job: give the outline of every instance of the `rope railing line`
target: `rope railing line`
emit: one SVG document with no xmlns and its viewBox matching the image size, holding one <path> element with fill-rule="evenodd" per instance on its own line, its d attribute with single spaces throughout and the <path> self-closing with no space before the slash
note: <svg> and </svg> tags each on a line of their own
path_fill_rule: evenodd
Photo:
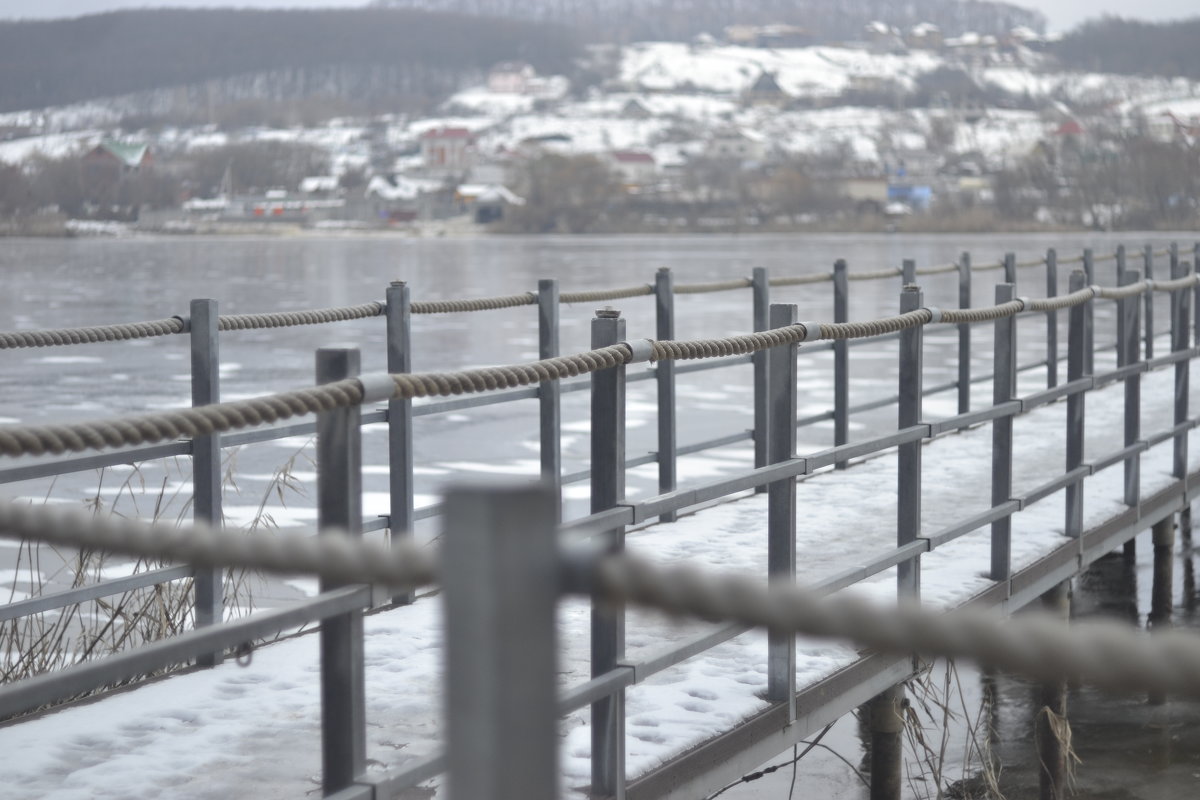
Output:
<svg viewBox="0 0 1200 800">
<path fill-rule="evenodd" d="M 805 285 L 828 282 L 833 280 L 833 273 L 819 273 L 797 276 L 791 276 L 768 278 L 768 285 L 774 287 L 783 287 Z"/>
<path fill-rule="evenodd" d="M 1079 255 L 1077 256 L 1063 257 L 1058 259 L 1057 262 L 1059 266 L 1079 263 L 1084 263 L 1084 255 Z"/>
<path fill-rule="evenodd" d="M 888 268 L 871 271 L 857 272 L 848 272 L 847 279 L 851 281 L 858 281 L 882 279 L 892 277 L 899 276 L 904 273 L 900 267 Z"/>
<path fill-rule="evenodd" d="M 1044 256 L 1023 261 L 1016 262 L 1015 266 L 1018 268 L 1029 268 L 1046 265 L 1046 259 Z"/>
<path fill-rule="evenodd" d="M 168 319 L 108 325 L 46 330 L 18 331 L 0 333 L 0 349 L 11 349 L 122 341 L 178 334 L 187 331 L 187 326 L 181 317 L 173 317 Z"/>
<path fill-rule="evenodd" d="M 5 502 L 0 503 L 0 536 L 32 540 L 53 545 L 95 548 L 124 555 L 174 561 L 200 567 L 241 567 L 279 574 L 313 574 L 336 582 L 381 584 L 399 588 L 413 588 L 436 581 L 436 565 L 433 553 L 397 535 L 388 543 L 353 538 L 330 531 L 301 533 L 252 532 L 216 529 L 201 525 L 178 526 L 145 523 L 116 516 L 99 516 L 56 508 Z"/>
<path fill-rule="evenodd" d="M 364 396 L 363 384 L 357 379 L 348 379 L 328 384 L 261 397 L 178 410 L 81 423 L 19 426 L 0 426 L 0 454 L 9 456 L 58 454 L 156 443 L 173 439 L 198 437 L 269 424 L 293 417 L 361 403 Z"/>
<path fill-rule="evenodd" d="M 571 592 L 595 595 L 612 602 L 648 606 L 675 615 L 734 622 L 813 637 L 847 639 L 874 651 L 967 659 L 1041 680 L 1066 677 L 1102 688 L 1124 692 L 1155 691 L 1200 698 L 1200 638 L 1193 632 L 1169 630 L 1145 634 L 1115 620 L 1066 624 L 1062 618 L 1033 614 L 1004 621 L 993 611 L 968 606 L 943 614 L 909 605 L 881 606 L 844 593 L 828 596 L 800 586 L 764 585 L 760 577 L 717 573 L 679 566 L 661 567 L 628 554 L 595 557 L 594 551 L 565 553 L 566 585 Z M 86 547 L 207 567 L 241 567 L 287 574 L 313 574 L 333 581 L 415 588 L 435 582 L 442 568 L 435 554 L 399 536 L 385 544 L 325 531 L 317 535 L 246 533 L 191 526 L 176 527 L 15 503 L 0 503 L 0 536 L 74 547 Z"/>
<path fill-rule="evenodd" d="M 410 311 L 415 314 L 434 314 L 496 310 L 537 304 L 537 294 L 527 292 L 520 294 L 488 298 L 468 299 L 456 299 L 436 301 L 415 301 L 410 303 Z"/>
<path fill-rule="evenodd" d="M 942 265 L 917 268 L 915 274 L 921 276 L 933 275 L 957 272 L 960 268 L 958 263 L 951 263 Z"/>
<path fill-rule="evenodd" d="M 363 382 L 356 378 L 268 396 L 173 411 L 97 421 L 56 425 L 0 426 L 0 456 L 59 454 L 156 443 L 171 439 L 192 438 L 272 423 L 295 416 L 310 414 L 364 402 L 367 395 Z M 859 322 L 807 322 L 768 331 L 716 339 L 663 341 L 643 340 L 649 346 L 648 357 L 652 361 L 714 358 L 748 354 L 785 344 L 824 340 L 870 338 L 932 323 L 963 324 L 986 322 L 1027 312 L 1042 312 L 1070 307 L 1098 297 L 1120 298 L 1133 296 L 1151 289 L 1180 289 L 1200 284 L 1200 273 L 1166 283 L 1145 281 L 1126 287 L 1090 287 L 1065 296 L 1040 299 L 1018 299 L 990 307 L 959 309 L 920 309 L 895 316 Z M 375 400 L 457 395 L 520 387 L 581 375 L 634 362 L 634 346 L 623 344 L 517 365 L 507 365 L 447 373 L 407 373 L 388 375 L 393 385 L 390 395 L 371 398 Z"/>
<path fill-rule="evenodd" d="M 1093 255 L 1093 263 L 1112 260 L 1117 259 L 1117 253 L 1115 251 Z"/>
<path fill-rule="evenodd" d="M 386 311 L 386 305 L 377 301 L 355 306 L 319 309 L 234 315 L 221 315 L 218 319 L 218 328 L 223 331 L 259 329 L 321 324 L 382 316 Z"/>
<path fill-rule="evenodd" d="M 753 280 L 749 278 L 742 278 L 725 281 L 689 284 L 675 284 L 673 291 L 677 294 L 698 294 L 727 291 L 753 287 Z"/>
<path fill-rule="evenodd" d="M 972 272 L 982 272 L 999 270 L 1004 269 L 1005 265 L 1003 261 L 997 261 L 993 262 L 981 262 L 972 264 Z"/>
<path fill-rule="evenodd" d="M 603 290 L 589 290 L 560 293 L 560 303 L 567 304 L 587 302 L 601 302 L 655 294 L 655 286 L 648 284 L 636 286 Z"/>
<path fill-rule="evenodd" d="M 1152 690 L 1200 698 L 1200 637 L 1193 632 L 1163 631 L 1148 635 L 1116 621 L 1065 624 L 1064 620 L 1045 615 L 1030 615 L 1003 623 L 993 612 L 967 607 L 947 613 L 934 613 L 907 606 L 889 608 L 847 595 L 823 596 L 801 587 L 772 584 L 768 589 L 760 579 L 703 572 L 685 567 L 662 568 L 628 555 L 611 556 L 574 572 L 581 588 L 613 601 L 647 606 L 678 616 L 692 616 L 711 621 L 732 621 L 779 631 L 826 638 L 850 639 L 861 646 L 884 652 L 972 659 L 980 663 L 1040 679 L 1070 677 L 1109 690 L 1125 692 Z"/>
</svg>

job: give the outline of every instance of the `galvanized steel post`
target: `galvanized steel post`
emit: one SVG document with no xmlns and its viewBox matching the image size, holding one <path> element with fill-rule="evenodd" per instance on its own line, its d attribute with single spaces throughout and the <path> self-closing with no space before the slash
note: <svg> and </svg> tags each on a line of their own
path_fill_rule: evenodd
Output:
<svg viewBox="0 0 1200 800">
<path fill-rule="evenodd" d="M 849 341 L 845 339 L 835 339 L 833 343 L 834 361 L 834 446 L 848 444 L 849 402 Z M 833 309 L 835 323 L 849 322 L 849 286 L 847 262 L 841 258 L 834 263 L 833 276 L 834 302 Z M 835 465 L 835 469 L 845 469 L 848 462 L 840 461 Z"/>
<path fill-rule="evenodd" d="M 319 635 L 321 698 L 322 755 L 322 788 L 326 796 L 351 786 L 366 767 L 363 626 L 363 610 L 355 610 L 323 620 Z M 319 535 L 358 537 L 362 532 L 361 450 L 361 409 L 354 405 L 319 413 L 317 417 L 317 506 Z M 316 382 L 325 384 L 357 375 L 360 370 L 360 355 L 357 349 L 318 349 L 316 356 Z M 321 578 L 319 587 L 322 592 L 337 588 L 345 584 Z"/>
<path fill-rule="evenodd" d="M 971 326 L 967 323 L 961 323 L 958 330 L 958 347 L 957 414 L 969 413 L 970 408 L 971 376 Z M 969 252 L 963 252 L 958 263 L 958 284 L 959 308 L 963 309 L 970 308 L 972 302 L 971 257 Z"/>
<path fill-rule="evenodd" d="M 1139 345 L 1141 297 L 1132 297 L 1119 300 L 1117 312 L 1118 320 L 1118 367 L 1132 366 L 1140 361 L 1140 349 Z M 1138 372 L 1126 377 L 1124 383 L 1124 447 L 1129 448 L 1136 444 L 1140 436 L 1141 406 L 1141 378 Z M 1140 455 L 1134 452 L 1124 461 L 1124 500 L 1127 505 L 1136 506 L 1140 499 Z M 1141 279 L 1140 270 L 1121 269 L 1119 281 L 1122 286 L 1138 283 Z M 1120 261 L 1124 261 L 1122 248 Z"/>
<path fill-rule="evenodd" d="M 798 344 L 777 345 L 769 350 L 770 413 L 769 463 L 782 463 L 794 458 L 797 438 L 797 364 Z M 792 477 L 770 483 L 768 489 L 768 581 L 775 584 L 794 584 L 796 571 L 796 479 Z M 795 634 L 771 631 L 769 635 L 767 699 L 773 703 L 788 703 L 789 721 L 795 717 Z M 798 323 L 798 306 L 791 304 L 772 304 L 770 311 L 770 328 L 784 327 Z"/>
<path fill-rule="evenodd" d="M 759 350 L 751 355 L 752 360 L 754 389 L 754 429 L 755 467 L 760 468 L 768 464 L 768 413 L 769 399 L 767 359 L 767 352 Z M 762 332 L 769 328 L 770 283 L 767 270 L 762 267 L 754 267 L 752 275 L 753 311 L 753 331 Z M 763 492 L 767 489 L 760 485 L 755 492 Z"/>
<path fill-rule="evenodd" d="M 556 543 L 557 497 L 548 487 L 523 486 L 507 488 L 455 488 L 448 491 L 441 585 L 444 591 L 446 643 L 445 653 L 448 785 L 451 800 L 474 800 L 487 797 L 551 800 L 558 796 L 558 734 L 555 612 L 559 583 Z"/>
<path fill-rule="evenodd" d="M 994 330 L 994 354 L 993 405 L 1001 405 L 1014 399 L 1016 395 L 1016 326 L 1015 315 L 996 319 Z M 992 482 L 991 503 L 993 507 L 1007 503 L 1012 498 L 1013 414 L 1007 414 L 992 421 Z M 1011 514 L 991 523 L 991 554 L 990 579 L 997 581 L 1007 581 L 1011 574 Z M 995 301 L 998 306 L 1016 298 L 1015 288 L 1010 282 L 995 286 Z"/>
<path fill-rule="evenodd" d="M 901 272 L 902 286 L 912 285 L 916 283 L 916 263 L 914 259 L 903 259 L 902 262 Z"/>
<path fill-rule="evenodd" d="M 1057 386 L 1058 371 L 1058 316 L 1056 310 L 1046 311 L 1047 330 L 1046 334 L 1047 388 L 1053 388 Z M 1046 270 L 1046 297 L 1057 297 L 1058 280 L 1057 261 L 1057 254 L 1054 248 L 1047 249 L 1045 260 Z"/>
<path fill-rule="evenodd" d="M 413 441 L 413 419 L 412 400 L 408 398 L 392 398 L 388 402 L 389 502 L 389 534 L 393 542 L 412 536 L 415 520 L 414 496 L 415 492 Z M 403 282 L 391 282 L 386 292 L 386 306 L 387 368 L 390 375 L 412 372 L 411 310 L 410 288 Z M 413 596 L 411 591 L 401 591 L 390 598 L 396 604 L 410 604 Z"/>
<path fill-rule="evenodd" d="M 1085 419 L 1085 392 L 1076 392 L 1067 397 L 1066 472 L 1070 473 L 1082 466 L 1084 453 Z M 1087 372 L 1085 353 L 1088 345 L 1085 328 L 1086 307 L 1090 303 L 1071 306 L 1069 313 L 1068 350 L 1068 382 L 1078 381 L 1091 374 Z M 1083 533 L 1083 477 L 1065 487 L 1065 534 L 1078 539 Z M 1073 270 L 1070 276 L 1069 292 L 1081 291 L 1088 285 L 1085 273 L 1081 270 Z"/>
<path fill-rule="evenodd" d="M 677 442 L 675 360 L 668 359 L 657 362 L 655 369 L 657 385 L 658 420 L 657 440 L 658 448 L 657 456 L 659 493 L 665 493 L 675 490 L 677 482 Z M 675 339 L 675 312 L 673 276 L 669 268 L 663 267 L 657 272 L 655 285 L 656 301 L 656 338 L 663 341 Z M 674 522 L 678 516 L 674 510 L 662 513 L 659 518 L 661 522 Z"/>
<path fill-rule="evenodd" d="M 591 512 L 596 513 L 613 508 L 625 497 L 625 366 L 593 372 L 591 383 Z M 623 798 L 625 790 L 625 743 L 624 694 L 623 690 L 591 704 L 592 794 L 606 797 Z M 624 608 L 611 602 L 593 599 L 591 615 L 591 646 L 592 678 L 598 677 L 616 668 L 624 653 Z M 610 307 L 597 311 L 591 326 L 591 348 L 603 348 L 626 339 L 626 326 L 618 311 Z M 624 550 L 624 529 L 620 527 L 606 533 L 606 546 L 611 553 Z"/>
<path fill-rule="evenodd" d="M 1094 328 L 1094 314 L 1095 302 L 1084 304 L 1085 312 L 1084 324 L 1085 336 L 1085 372 L 1089 375 L 1094 375 L 1094 353 L 1095 349 Z M 1096 284 L 1094 269 L 1093 251 L 1089 248 L 1083 250 L 1083 269 L 1089 286 Z"/>
<path fill-rule="evenodd" d="M 1145 294 L 1143 315 L 1144 323 L 1144 348 L 1145 358 L 1150 361 L 1154 356 L 1154 292 L 1150 291 Z M 1153 247 L 1148 244 L 1143 247 L 1143 275 L 1146 280 L 1154 280 L 1154 260 Z"/>
<path fill-rule="evenodd" d="M 556 519 L 561 520 L 562 506 L 561 402 L 561 386 L 558 380 L 541 381 L 538 388 L 540 469 L 542 481 L 554 491 L 557 506 Z M 539 359 L 556 358 L 560 353 L 560 304 L 558 281 L 553 279 L 543 279 L 538 282 L 538 309 Z"/>
<path fill-rule="evenodd" d="M 219 317 L 217 300 L 197 299 L 190 303 L 191 387 L 193 408 L 220 402 L 219 351 Z M 192 444 L 193 496 L 193 518 L 195 522 L 221 528 L 223 522 L 222 499 L 220 434 L 194 437 Z M 221 623 L 223 619 L 223 571 L 218 568 L 198 568 L 193 575 L 195 626 L 199 628 Z M 198 657 L 197 663 L 202 666 L 213 666 L 222 660 L 222 653 L 216 652 Z"/>
<path fill-rule="evenodd" d="M 916 541 L 920 535 L 921 517 L 921 440 L 899 444 L 897 455 L 897 545 L 902 547 Z M 899 354 L 898 429 L 903 430 L 920 424 L 922 413 L 923 381 L 923 326 L 916 326 L 900 331 Z M 914 557 L 898 564 L 897 590 L 900 600 L 918 600 L 920 595 L 920 557 Z M 900 309 L 902 314 L 917 310 L 924 305 L 923 294 L 918 286 L 906 285 L 900 293 Z"/>
<path fill-rule="evenodd" d="M 1011 252 L 1006 252 L 1002 261 L 1005 278 L 1005 282 L 1015 285 L 1017 276 L 1016 273 L 1016 260 L 1015 253 Z"/>
<path fill-rule="evenodd" d="M 1183 427 L 1189 420 L 1190 359 L 1181 359 L 1175 363 L 1174 378 L 1174 406 L 1173 421 L 1177 431 L 1173 441 L 1173 461 L 1172 476 L 1182 481 L 1188 474 L 1188 432 Z M 1191 293 L 1186 289 L 1172 292 L 1170 296 L 1171 326 L 1171 351 L 1176 354 L 1189 348 L 1189 315 L 1191 311 Z M 1192 273 L 1192 267 L 1175 259 L 1171 266 L 1171 279 L 1183 278 Z"/>
</svg>

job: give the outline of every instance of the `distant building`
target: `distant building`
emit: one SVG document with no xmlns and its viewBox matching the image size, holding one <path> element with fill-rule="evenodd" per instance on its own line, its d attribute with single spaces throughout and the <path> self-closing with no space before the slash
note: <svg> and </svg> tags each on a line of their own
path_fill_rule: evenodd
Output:
<svg viewBox="0 0 1200 800">
<path fill-rule="evenodd" d="M 735 160 L 741 162 L 753 162 L 760 161 L 766 156 L 766 143 L 764 137 L 759 133 L 740 128 L 723 128 L 713 133 L 706 146 L 705 155 L 710 158 L 721 160 Z"/>
<path fill-rule="evenodd" d="M 487 83 L 489 91 L 499 93 L 525 94 L 529 91 L 531 82 L 536 78 L 536 72 L 532 66 L 527 63 L 518 61 L 506 61 L 494 66 L 489 73 Z"/>
<path fill-rule="evenodd" d="M 138 172 L 151 166 L 154 161 L 149 145 L 145 143 L 123 142 L 106 139 L 85 154 L 82 159 L 85 174 L 93 177 L 110 176 L 114 178 Z"/>
<path fill-rule="evenodd" d="M 654 182 L 657 177 L 657 169 L 654 157 L 649 153 L 641 151 L 620 150 L 611 152 L 606 156 L 611 169 L 619 175 L 624 185 L 628 188 L 632 188 L 644 186 Z"/>
<path fill-rule="evenodd" d="M 430 130 L 421 135 L 420 142 L 422 165 L 430 174 L 465 174 L 472 166 L 474 137 L 469 129 L 457 127 L 444 127 Z"/>
<path fill-rule="evenodd" d="M 784 104 L 792 98 L 780 87 L 774 73 L 764 70 L 749 89 L 743 94 L 743 102 L 752 106 L 776 106 Z"/>
<path fill-rule="evenodd" d="M 923 22 L 912 27 L 908 32 L 905 38 L 906 45 L 911 49 L 932 50 L 940 50 L 944 42 L 944 38 L 940 28 L 933 23 Z"/>
<path fill-rule="evenodd" d="M 510 206 L 522 206 L 526 201 L 501 184 L 462 184 L 455 190 L 455 199 L 463 209 L 472 215 L 476 223 L 487 224 L 502 219 L 506 208 Z"/>
</svg>

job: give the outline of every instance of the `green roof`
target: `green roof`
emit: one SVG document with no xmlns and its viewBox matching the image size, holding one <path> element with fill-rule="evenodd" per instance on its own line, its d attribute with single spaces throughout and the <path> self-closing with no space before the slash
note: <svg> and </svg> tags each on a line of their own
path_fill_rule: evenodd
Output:
<svg viewBox="0 0 1200 800">
<path fill-rule="evenodd" d="M 116 157 L 129 167 L 136 167 L 140 165 L 148 149 L 148 145 L 144 143 L 121 142 L 114 140 L 103 140 L 100 146 Z"/>
</svg>

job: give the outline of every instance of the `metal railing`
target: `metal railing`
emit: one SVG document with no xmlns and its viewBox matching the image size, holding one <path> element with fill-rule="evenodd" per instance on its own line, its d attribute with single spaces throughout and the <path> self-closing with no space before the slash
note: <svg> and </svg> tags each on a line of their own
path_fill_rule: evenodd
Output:
<svg viewBox="0 0 1200 800">
<path fill-rule="evenodd" d="M 413 406 L 410 398 L 391 398 L 384 409 L 338 408 L 306 422 L 10 467 L 0 471 L 3 482 L 170 455 L 192 454 L 198 523 L 220 521 L 220 486 L 214 480 L 221 447 L 315 432 L 318 440 L 318 511 L 321 528 L 355 534 L 389 527 L 399 542 L 423 515 L 413 511 L 412 419 L 419 415 L 532 398 L 539 400 L 542 471 L 560 510 L 562 484 L 568 477 L 591 481 L 591 515 L 560 525 L 560 532 L 590 533 L 612 551 L 620 550 L 626 526 L 673 518 L 679 511 L 755 488 L 768 490 L 769 573 L 786 579 L 795 575 L 795 480 L 824 468 L 895 448 L 899 454 L 897 544 L 893 549 L 824 582 L 817 588 L 831 592 L 898 565 L 900 592 L 918 597 L 919 555 L 990 524 L 993 544 L 990 573 L 997 586 L 984 601 L 1020 606 L 1048 582 L 1096 557 L 1139 522 L 1192 499 L 1187 469 L 1187 433 L 1200 419 L 1189 414 L 1186 391 L 1176 393 L 1172 425 L 1145 436 L 1140 429 L 1138 385 L 1143 372 L 1174 367 L 1177 386 L 1187 386 L 1190 360 L 1200 354 L 1200 319 L 1191 338 L 1189 310 L 1200 289 L 1171 291 L 1170 353 L 1153 356 L 1152 284 L 1141 294 L 1117 300 L 1117 369 L 1095 374 L 1093 300 L 1069 308 L 1067 383 L 1058 385 L 1057 311 L 1025 313 L 1046 316 L 1047 344 L 1047 388 L 1018 398 L 1015 338 L 1017 316 L 996 318 L 993 372 L 985 376 L 970 374 L 970 323 L 959 323 L 958 380 L 945 386 L 924 387 L 922 364 L 923 325 L 888 334 L 898 339 L 898 393 L 881 402 L 899 407 L 896 431 L 850 443 L 847 418 L 881 401 L 849 405 L 849 347 L 881 338 L 837 339 L 801 349 L 834 349 L 834 409 L 807 421 L 835 419 L 833 448 L 796 455 L 798 342 L 737 357 L 680 365 L 667 359 L 648 371 L 627 376 L 624 365 L 596 372 L 591 380 L 547 381 L 536 387 Z M 379 598 L 363 587 L 323 581 L 319 597 L 237 622 L 205 625 L 221 619 L 220 571 L 207 565 L 175 567 L 10 605 L 0 611 L 5 620 L 163 580 L 195 577 L 198 629 L 167 641 L 0 689 L 0 716 L 8 716 L 172 664 L 218 662 L 225 650 L 308 621 L 330 620 L 322 625 L 324 702 L 345 712 L 324 722 L 326 795 L 387 797 L 442 770 L 453 758 L 438 756 L 407 768 L 383 782 L 363 783 L 361 614 Z M 593 791 L 616 795 L 624 790 L 622 696 L 624 689 L 743 632 L 746 624 L 735 622 L 632 664 L 623 658 L 622 627 L 617 616 L 600 608 L 592 630 L 592 679 L 553 702 L 559 713 L 591 705 L 593 716 Z M 921 534 L 921 442 L 988 421 L 994 426 L 992 508 L 929 534 Z M 685 371 L 754 363 L 755 431 L 681 446 L 675 440 L 674 380 Z M 1067 462 L 1063 474 L 1015 498 L 1012 492 L 1012 428 L 1014 417 L 1063 398 L 1067 405 Z M 1076 541 L 1073 561 L 1063 556 L 1039 575 L 1012 572 L 1010 518 L 1018 511 L 1064 489 L 1067 497 L 1066 530 Z M 1083 461 L 1084 394 L 1116 381 L 1126 385 L 1126 425 L 1121 449 Z M 389 423 L 392 504 L 390 516 L 364 521 L 361 509 L 361 424 Z M 756 468 L 719 480 L 680 489 L 674 476 L 677 455 L 754 436 Z M 194 406 L 216 403 L 219 318 L 214 301 L 194 301 L 188 327 L 192 338 Z M 655 379 L 659 388 L 659 451 L 650 458 L 625 454 L 624 391 L 628 381 Z M 561 393 L 591 388 L 592 468 L 573 476 L 561 475 Z M 1126 501 L 1134 518 L 1084 532 L 1081 488 L 1086 477 L 1117 463 L 1125 465 Z M 412 335 L 408 286 L 389 286 L 385 305 L 389 373 L 404 374 L 411 369 Z M 1142 498 L 1137 474 L 1140 453 L 1172 440 L 1177 488 L 1169 497 Z M 794 635 L 773 633 L 768 654 L 770 699 L 795 713 Z M 754 328 L 761 331 L 799 324 L 794 306 L 769 304 L 770 281 L 763 269 L 753 275 Z M 554 281 L 542 281 L 537 297 L 541 357 L 558 357 L 559 289 Z M 659 462 L 659 494 L 641 501 L 624 498 L 624 472 L 634 464 Z M 669 272 L 658 273 L 655 289 L 658 339 L 673 340 L 675 288 Z M 357 375 L 357 353 L 325 350 L 318 360 L 318 383 Z M 936 422 L 924 421 L 921 400 L 932 392 L 958 388 L 958 414 Z M 603 312 L 592 323 L 592 346 L 605 347 L 628 341 L 622 318 Z M 842 261 L 833 270 L 835 323 L 848 322 L 848 274 Z M 912 262 L 905 262 L 900 312 L 923 308 Z M 993 405 L 972 412 L 966 387 L 991 379 Z M 1069 286 L 1075 292 L 1094 284 L 1093 257 L 1085 252 Z M 895 680 L 899 662 L 876 663 L 863 685 Z M 1140 282 L 1120 249 L 1115 255 L 1120 286 Z M 971 268 L 967 257 L 958 265 L 960 296 L 969 307 Z M 1172 280 L 1191 274 L 1173 246 L 1169 252 Z M 1057 293 L 1054 251 L 1046 257 L 1048 297 Z M 1016 297 L 1011 281 L 997 287 L 997 305 Z M 1003 264 L 1007 278 L 1015 278 L 1016 262 L 1011 256 Z M 630 790 L 652 794 L 654 776 Z M 411 591 L 403 586 L 392 598 L 407 603 Z M 1149 273 L 1154 253 L 1147 248 L 1143 259 Z"/>
</svg>

